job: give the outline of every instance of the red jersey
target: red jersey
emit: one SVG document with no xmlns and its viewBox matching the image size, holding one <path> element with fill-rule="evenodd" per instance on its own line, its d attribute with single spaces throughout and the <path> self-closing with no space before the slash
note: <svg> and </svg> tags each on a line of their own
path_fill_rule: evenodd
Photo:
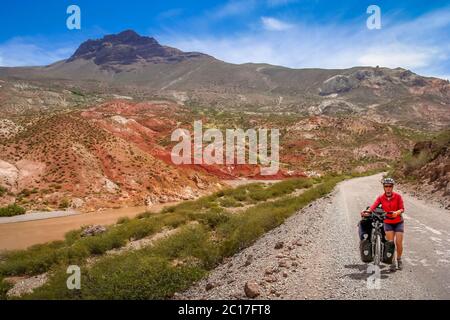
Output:
<svg viewBox="0 0 450 320">
<path fill-rule="evenodd" d="M 371 211 L 374 211 L 376 207 L 380 204 L 381 204 L 382 208 L 385 212 L 396 211 L 403 209 L 404 211 L 404 207 L 403 200 L 400 194 L 393 192 L 392 191 L 392 195 L 388 200 L 388 198 L 385 193 L 377 198 L 373 205 L 370 208 Z M 399 223 L 403 221 L 403 219 L 399 214 L 396 218 L 392 219 L 385 219 L 384 222 L 388 224 L 394 224 Z"/>
</svg>

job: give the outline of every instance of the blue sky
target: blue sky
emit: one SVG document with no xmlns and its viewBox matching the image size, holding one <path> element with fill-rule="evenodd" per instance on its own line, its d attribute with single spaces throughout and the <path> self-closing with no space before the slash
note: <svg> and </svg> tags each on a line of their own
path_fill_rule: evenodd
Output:
<svg viewBox="0 0 450 320">
<path fill-rule="evenodd" d="M 381 1 L 350 0 L 346 1 L 303 0 L 232 0 L 158 1 L 52 0 L 19 0 L 2 3 L 0 14 L 0 66 L 44 65 L 69 57 L 82 41 L 127 29 L 133 29 L 141 34 L 155 37 L 160 43 L 176 47 L 186 51 L 201 51 L 231 63 L 263 62 L 297 68 L 343 68 L 364 65 L 408 68 L 420 74 L 450 78 L 450 1 L 397 0 Z M 74 3 L 81 8 L 81 30 L 68 30 L 66 26 L 66 8 Z M 374 4 L 381 8 L 382 29 L 370 30 L 366 28 L 367 7 Z"/>
</svg>

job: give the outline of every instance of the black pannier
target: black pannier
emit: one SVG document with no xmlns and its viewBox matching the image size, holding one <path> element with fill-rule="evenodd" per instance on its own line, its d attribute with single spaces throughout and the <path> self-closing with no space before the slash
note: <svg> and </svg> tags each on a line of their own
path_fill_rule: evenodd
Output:
<svg viewBox="0 0 450 320">
<path fill-rule="evenodd" d="M 383 255 L 382 260 L 382 262 L 387 264 L 391 264 L 393 260 L 395 252 L 395 245 L 394 241 L 386 241 L 384 245 Z"/>
</svg>

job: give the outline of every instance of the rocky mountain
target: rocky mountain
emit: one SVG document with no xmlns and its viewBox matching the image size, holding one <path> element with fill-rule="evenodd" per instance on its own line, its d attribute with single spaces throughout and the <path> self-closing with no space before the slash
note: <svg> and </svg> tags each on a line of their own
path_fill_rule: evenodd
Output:
<svg viewBox="0 0 450 320">
<path fill-rule="evenodd" d="M 161 45 L 153 38 L 141 36 L 129 30 L 115 35 L 110 35 L 98 40 L 89 40 L 82 44 L 70 58 L 45 67 L 25 68 L 0 68 L 0 80 L 22 80 L 55 83 L 59 85 L 63 82 L 73 87 L 82 88 L 89 92 L 107 91 L 128 95 L 141 95 L 165 97 L 187 105 L 199 105 L 211 107 L 261 112 L 294 113 L 308 115 L 329 115 L 352 114 L 389 123 L 394 123 L 422 129 L 443 129 L 450 125 L 450 85 L 448 81 L 436 78 L 424 77 L 402 68 L 391 69 L 380 67 L 358 67 L 340 70 L 324 69 L 293 69 L 265 64 L 248 63 L 239 65 L 224 62 L 202 53 L 187 52 Z"/>
<path fill-rule="evenodd" d="M 114 68 L 114 66 L 129 65 L 137 63 L 176 63 L 192 58 L 207 57 L 206 55 L 194 52 L 183 52 L 177 49 L 161 45 L 153 38 L 140 36 L 132 30 L 127 30 L 115 35 L 108 35 L 99 40 L 89 40 L 83 43 L 76 51 L 65 63 L 70 63 L 79 59 L 92 60 L 95 64 L 104 68 Z"/>
</svg>

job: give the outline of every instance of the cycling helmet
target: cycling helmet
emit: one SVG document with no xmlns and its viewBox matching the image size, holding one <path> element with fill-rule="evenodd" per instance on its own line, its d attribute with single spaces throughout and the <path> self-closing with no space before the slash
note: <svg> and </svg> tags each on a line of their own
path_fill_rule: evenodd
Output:
<svg viewBox="0 0 450 320">
<path fill-rule="evenodd" d="M 383 178 L 385 179 L 381 179 L 383 180 L 381 181 L 383 185 L 389 184 L 394 185 L 395 183 L 394 179 L 392 178 Z"/>
</svg>

